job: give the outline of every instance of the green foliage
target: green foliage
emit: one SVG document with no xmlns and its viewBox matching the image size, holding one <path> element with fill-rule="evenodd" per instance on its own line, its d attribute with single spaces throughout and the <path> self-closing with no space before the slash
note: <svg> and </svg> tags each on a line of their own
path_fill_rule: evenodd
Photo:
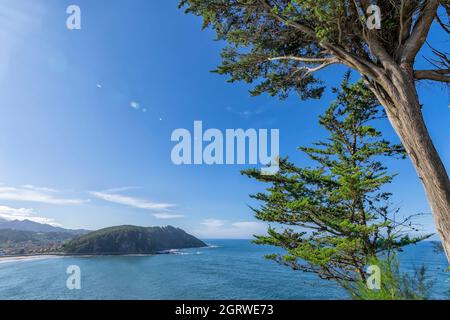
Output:
<svg viewBox="0 0 450 320">
<path fill-rule="evenodd" d="M 267 14 L 267 11 L 275 13 L 280 11 L 293 15 L 296 8 L 293 3 L 286 4 L 284 8 L 273 7 L 268 9 L 251 0 L 238 1 L 234 0 L 225 1 L 221 0 L 184 0 L 180 2 L 180 7 L 186 7 L 186 12 L 202 16 L 204 23 L 204 27 L 212 26 L 217 34 L 217 39 L 227 41 L 229 45 L 222 51 L 222 63 L 215 71 L 220 74 L 228 74 L 230 82 L 243 81 L 256 84 L 251 91 L 252 95 L 257 95 L 266 92 L 273 96 L 284 98 L 294 89 L 303 99 L 320 97 L 323 91 L 323 85 L 311 75 L 307 75 L 304 70 L 297 69 L 301 64 L 297 62 L 281 61 L 268 61 L 269 57 L 291 54 L 301 52 L 306 55 L 311 55 L 318 52 L 318 45 L 304 38 Z M 310 4 L 314 1 L 306 1 Z"/>
<path fill-rule="evenodd" d="M 266 191 L 251 196 L 262 203 L 259 208 L 253 208 L 257 218 L 271 223 L 268 234 L 257 236 L 256 243 L 276 246 L 285 249 L 286 253 L 281 255 L 270 255 L 269 258 L 296 270 L 315 273 L 324 279 L 332 279 L 348 289 L 357 281 L 366 279 L 366 265 L 374 258 L 391 253 L 405 246 L 417 243 L 430 235 L 411 238 L 408 233 L 414 230 L 409 217 L 402 221 L 396 217 L 398 210 L 390 208 L 390 194 L 383 191 L 383 187 L 392 181 L 393 177 L 381 162 L 383 156 L 404 158 L 404 151 L 401 145 L 392 144 L 384 139 L 381 133 L 372 125 L 376 120 L 384 117 L 374 98 L 361 82 L 350 84 L 348 73 L 339 90 L 335 90 L 338 98 L 320 118 L 320 123 L 329 133 L 328 139 L 315 143 L 313 147 L 304 147 L 300 148 L 317 166 L 303 168 L 297 167 L 286 158 L 280 160 L 280 171 L 273 176 L 262 175 L 260 171 L 255 169 L 244 171 L 247 176 L 269 184 Z"/>
<path fill-rule="evenodd" d="M 433 285 L 427 274 L 427 270 L 425 266 L 417 267 L 413 275 L 406 273 L 401 273 L 399 269 L 399 265 L 397 257 L 395 255 L 384 260 L 374 259 L 369 263 L 379 266 L 381 274 L 380 289 L 378 290 L 369 290 L 366 283 L 362 281 L 358 281 L 353 292 L 351 292 L 354 299 L 363 300 L 424 300 L 428 299 L 430 290 Z"/>
<path fill-rule="evenodd" d="M 258 170 L 247 170 L 246 175 L 271 185 L 265 193 L 258 193 L 252 197 L 263 202 L 262 206 L 254 209 L 257 218 L 274 224 L 266 236 L 258 236 L 257 243 L 279 246 L 287 250 L 285 255 L 271 255 L 268 257 L 295 269 L 316 273 L 322 278 L 335 280 L 344 285 L 348 280 L 353 282 L 366 277 L 364 269 L 368 261 L 372 258 L 417 242 L 427 237 L 410 238 L 407 231 L 414 231 L 410 217 L 402 221 L 396 218 L 398 210 L 390 208 L 389 200 L 391 195 L 382 189 L 394 178 L 379 160 L 383 157 L 404 157 L 403 147 L 387 142 L 371 124 L 377 119 L 385 116 L 378 110 L 376 99 L 359 83 L 351 87 L 346 80 L 336 102 L 319 121 L 330 133 L 329 139 L 301 149 L 318 165 L 312 168 L 298 168 L 286 158 L 281 160 L 279 173 L 274 176 L 262 176 Z M 396 93 L 388 94 L 395 85 L 391 82 L 392 72 L 400 62 L 413 67 L 415 52 L 406 53 L 413 43 L 420 49 L 427 34 L 426 21 L 435 12 L 429 1 L 376 1 L 382 12 L 382 29 L 368 31 L 365 12 L 371 1 L 316 0 L 181 0 L 180 5 L 188 13 L 203 17 L 203 27 L 214 29 L 218 40 L 227 43 L 222 53 L 222 61 L 215 72 L 229 76 L 229 82 L 243 81 L 252 85 L 251 95 L 259 95 L 264 93 L 284 99 L 294 92 L 302 99 L 320 98 L 324 91 L 324 84 L 315 77 L 318 71 L 336 62 L 357 70 L 382 100 L 385 106 L 395 110 Z M 421 27 L 423 36 L 416 40 L 413 36 Z M 448 0 L 440 3 L 448 10 Z M 285 226 L 282 231 L 277 231 L 277 226 Z"/>
<path fill-rule="evenodd" d="M 382 28 L 378 30 L 367 30 L 365 11 L 372 2 L 334 0 L 181 0 L 179 6 L 188 13 L 203 17 L 203 28 L 210 27 L 215 31 L 218 39 L 228 44 L 222 53 L 222 62 L 215 72 L 228 75 L 230 82 L 243 81 L 253 84 L 252 95 L 258 95 L 265 92 L 273 96 L 286 97 L 293 91 L 299 94 L 301 99 L 318 98 L 323 94 L 323 84 L 313 74 L 325 61 L 318 60 L 270 59 L 277 57 L 303 57 L 317 59 L 327 59 L 331 57 L 329 47 L 333 48 L 333 56 L 339 58 L 341 63 L 346 60 L 346 64 L 355 68 L 355 60 L 367 62 L 375 66 L 382 66 L 382 60 L 374 55 L 372 44 L 376 42 L 376 48 L 382 47 L 382 52 L 395 59 L 398 51 L 409 35 L 412 24 L 426 1 L 376 1 L 382 13 Z"/>
<path fill-rule="evenodd" d="M 187 248 L 200 247 L 207 246 L 203 242 L 182 230 L 171 226 L 163 227 L 147 227 L 129 226 L 125 225 L 106 228 L 80 236 L 65 244 L 63 248 L 64 252 L 72 254 L 122 254 L 145 253 L 152 253 L 165 250 Z"/>
</svg>

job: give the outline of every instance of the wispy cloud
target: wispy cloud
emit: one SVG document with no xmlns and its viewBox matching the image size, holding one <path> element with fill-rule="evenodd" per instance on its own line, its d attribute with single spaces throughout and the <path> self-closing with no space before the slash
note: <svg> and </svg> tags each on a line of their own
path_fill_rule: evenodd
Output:
<svg viewBox="0 0 450 320">
<path fill-rule="evenodd" d="M 247 221 L 227 222 L 226 220 L 214 219 L 206 219 L 201 222 L 202 227 L 192 232 L 199 237 L 204 238 L 226 238 L 237 239 L 252 238 L 256 234 L 265 234 L 267 230 L 266 224 L 260 222 L 254 221 Z"/>
<path fill-rule="evenodd" d="M 93 191 L 89 193 L 95 197 L 102 200 L 118 204 L 120 204 L 137 208 L 151 210 L 165 210 L 175 206 L 174 204 L 164 203 L 160 203 L 152 202 L 142 199 L 113 193 L 109 192 L 99 192 Z"/>
<path fill-rule="evenodd" d="M 251 109 L 244 109 L 236 110 L 229 106 L 225 108 L 227 109 L 226 110 L 231 113 L 237 115 L 242 118 L 247 119 L 251 118 L 251 117 L 259 115 L 263 113 L 265 109 L 261 108 Z"/>
<path fill-rule="evenodd" d="M 33 202 L 60 205 L 78 205 L 84 203 L 89 201 L 87 200 L 66 198 L 58 196 L 59 191 L 49 188 L 36 187 L 32 185 L 25 185 L 18 187 L 4 186 L 0 186 L 0 199 L 3 200 Z"/>
<path fill-rule="evenodd" d="M 265 231 L 266 227 L 266 224 L 260 222 L 252 221 L 241 221 L 243 222 L 238 222 L 232 223 L 232 226 L 239 229 L 254 230 L 261 230 L 261 228 L 264 228 Z"/>
<path fill-rule="evenodd" d="M 132 190 L 141 189 L 140 187 L 132 186 L 126 186 L 124 187 L 120 187 L 108 189 L 103 191 L 105 193 L 115 193 L 127 191 Z"/>
<path fill-rule="evenodd" d="M 21 220 L 19 221 L 28 220 L 33 221 L 38 223 L 47 224 L 60 227 L 61 225 L 57 223 L 53 219 L 40 216 L 36 216 L 34 210 L 30 208 L 13 208 L 6 206 L 0 206 L 0 218 L 11 221 L 14 220 Z"/>
<path fill-rule="evenodd" d="M 180 214 L 162 213 L 156 213 L 152 215 L 158 219 L 175 219 L 184 217 L 185 216 Z"/>
<path fill-rule="evenodd" d="M 226 222 L 225 220 L 213 219 L 207 219 L 200 223 L 203 225 L 207 227 L 208 228 L 218 228 L 224 225 Z"/>
<path fill-rule="evenodd" d="M 32 190 L 46 192 L 56 193 L 59 191 L 57 190 L 52 188 L 44 187 L 40 187 L 28 184 L 29 185 L 22 185 L 21 187 L 26 189 L 30 189 Z"/>
</svg>

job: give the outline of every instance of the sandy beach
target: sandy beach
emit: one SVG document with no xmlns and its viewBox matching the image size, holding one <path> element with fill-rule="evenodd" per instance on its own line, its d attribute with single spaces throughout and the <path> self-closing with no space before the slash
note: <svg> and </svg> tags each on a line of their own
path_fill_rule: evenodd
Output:
<svg viewBox="0 0 450 320">
<path fill-rule="evenodd" d="M 48 254 L 50 255 L 32 255 L 12 256 L 0 256 L 0 263 L 14 262 L 21 261 L 34 260 L 43 259 L 56 258 L 63 257 L 63 255 L 52 255 Z"/>
</svg>

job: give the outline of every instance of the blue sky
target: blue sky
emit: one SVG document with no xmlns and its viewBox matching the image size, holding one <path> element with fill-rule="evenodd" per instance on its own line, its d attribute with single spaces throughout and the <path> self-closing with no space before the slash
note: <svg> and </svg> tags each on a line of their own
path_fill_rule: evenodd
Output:
<svg viewBox="0 0 450 320">
<path fill-rule="evenodd" d="M 218 64 L 221 43 L 213 41 L 214 35 L 211 31 L 200 32 L 201 20 L 177 9 L 177 0 L 155 2 L 144 0 L 89 1 L 3 0 L 0 5 L 0 141 L 0 213 L 5 217 L 23 217 L 73 228 L 93 229 L 120 224 L 153 225 L 176 225 L 203 238 L 246 238 L 264 231 L 265 225 L 256 221 L 248 205 L 252 203 L 247 195 L 263 189 L 262 185 L 238 174 L 244 166 L 175 166 L 169 157 L 174 144 L 170 139 L 172 131 L 178 128 L 193 130 L 194 120 L 202 120 L 204 128 L 269 128 L 280 129 L 280 152 L 300 164 L 307 164 L 306 159 L 295 149 L 301 145 L 307 145 L 324 136 L 325 132 L 317 125 L 317 117 L 334 98 L 329 89 L 321 101 L 300 102 L 295 96 L 283 102 L 266 96 L 250 98 L 246 84 L 227 84 L 226 78 L 209 72 Z M 447 139 L 450 121 L 449 97 L 445 89 L 432 83 L 419 84 L 419 91 L 429 129 L 446 166 L 450 168 L 450 152 Z M 395 193 L 394 202 L 400 206 L 403 214 L 430 212 L 422 187 L 409 161 L 389 161 L 390 169 L 400 174 L 388 189 Z M 80 6 L 82 13 L 82 30 L 66 29 L 66 7 L 74 3 Z M 319 74 L 331 86 L 339 84 L 345 68 L 333 67 Z M 398 141 L 387 121 L 379 124 L 388 138 Z M 428 232 L 433 230 L 432 217 L 428 214 L 419 221 Z M 438 30 L 434 30 L 430 40 L 437 47 L 444 47 Z"/>
</svg>

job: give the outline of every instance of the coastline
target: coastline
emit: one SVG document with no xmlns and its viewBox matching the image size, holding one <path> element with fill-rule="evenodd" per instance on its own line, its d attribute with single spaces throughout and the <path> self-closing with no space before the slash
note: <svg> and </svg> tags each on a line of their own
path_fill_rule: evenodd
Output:
<svg viewBox="0 0 450 320">
<path fill-rule="evenodd" d="M 41 259 L 52 258 L 63 257 L 63 255 L 53 254 L 29 254 L 31 255 L 26 255 L 6 256 L 0 256 L 0 263 L 9 262 L 16 262 L 21 261 L 36 260 Z"/>
<path fill-rule="evenodd" d="M 47 258 L 70 257 L 88 257 L 111 256 L 131 256 L 129 257 L 160 255 L 173 254 L 177 254 L 181 250 L 192 249 L 209 248 L 213 248 L 216 246 L 207 245 L 207 246 L 191 248 L 170 249 L 156 252 L 146 253 L 106 253 L 104 254 L 100 253 L 88 254 L 85 253 L 81 254 L 73 254 L 59 253 L 33 254 L 10 255 L 0 256 L 0 263 L 5 262 L 9 262 L 22 261 L 42 259 Z"/>
</svg>

